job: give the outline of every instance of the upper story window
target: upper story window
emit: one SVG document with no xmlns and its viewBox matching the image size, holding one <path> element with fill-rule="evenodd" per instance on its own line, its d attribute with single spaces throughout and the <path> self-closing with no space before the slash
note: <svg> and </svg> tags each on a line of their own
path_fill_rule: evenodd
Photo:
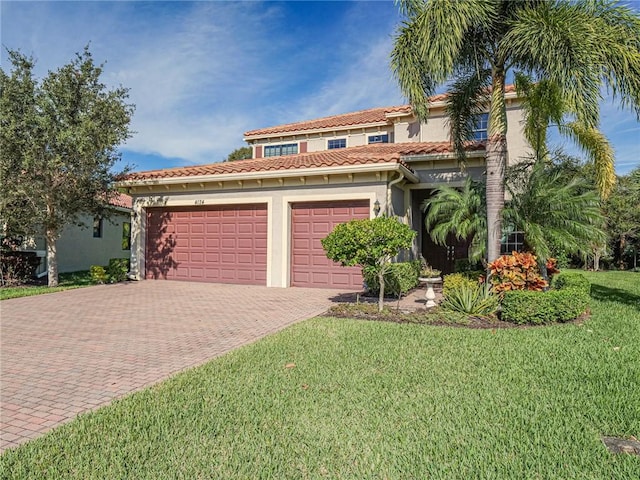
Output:
<svg viewBox="0 0 640 480">
<path fill-rule="evenodd" d="M 370 135 L 368 138 L 368 142 L 369 144 L 378 143 L 389 143 L 389 135 L 387 134 L 381 134 L 379 135 Z"/>
<path fill-rule="evenodd" d="M 479 115 L 474 128 L 473 133 L 473 141 L 484 141 L 488 139 L 488 113 L 484 113 Z"/>
<path fill-rule="evenodd" d="M 328 140 L 328 149 L 335 149 L 346 148 L 346 138 L 342 138 L 340 139 L 334 139 Z"/>
<path fill-rule="evenodd" d="M 298 154 L 298 144 L 294 143 L 293 144 L 289 144 L 273 145 L 265 146 L 264 151 L 264 157 L 278 156 L 287 155 Z"/>
</svg>

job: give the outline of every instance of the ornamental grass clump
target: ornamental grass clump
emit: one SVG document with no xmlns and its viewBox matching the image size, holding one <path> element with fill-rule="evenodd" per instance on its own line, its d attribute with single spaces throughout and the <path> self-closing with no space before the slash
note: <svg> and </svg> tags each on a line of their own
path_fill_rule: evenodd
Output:
<svg viewBox="0 0 640 480">
<path fill-rule="evenodd" d="M 486 283 L 481 284 L 465 278 L 466 281 L 449 287 L 444 295 L 441 307 L 445 309 L 470 315 L 483 316 L 489 316 L 493 315 L 497 312 L 499 304 L 499 300 L 497 296 L 492 293 L 489 287 Z"/>
</svg>

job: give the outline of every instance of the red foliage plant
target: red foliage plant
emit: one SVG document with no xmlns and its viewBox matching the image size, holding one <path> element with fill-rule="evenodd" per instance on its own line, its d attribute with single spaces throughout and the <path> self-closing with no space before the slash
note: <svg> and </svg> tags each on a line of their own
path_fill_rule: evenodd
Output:
<svg viewBox="0 0 640 480">
<path fill-rule="evenodd" d="M 549 285 L 540 274 L 536 256 L 530 253 L 519 253 L 514 251 L 511 255 L 504 255 L 498 258 L 489 265 L 491 280 L 494 292 L 499 293 L 506 291 L 517 290 L 528 290 L 541 291 Z"/>
</svg>

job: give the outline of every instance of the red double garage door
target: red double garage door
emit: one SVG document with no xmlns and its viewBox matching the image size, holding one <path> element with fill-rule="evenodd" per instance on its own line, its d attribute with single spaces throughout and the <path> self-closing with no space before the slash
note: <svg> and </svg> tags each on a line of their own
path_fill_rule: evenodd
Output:
<svg viewBox="0 0 640 480">
<path fill-rule="evenodd" d="M 292 220 L 291 275 L 291 286 L 333 288 L 357 290 L 362 289 L 362 276 L 360 267 L 344 267 L 329 260 L 321 244 L 320 240 L 328 235 L 336 225 L 354 219 L 370 218 L 370 208 L 368 200 L 348 201 L 297 203 L 292 204 L 291 216 Z"/>
<path fill-rule="evenodd" d="M 253 204 L 251 205 L 235 205 L 196 207 L 151 208 L 147 210 L 146 252 L 145 262 L 146 278 L 151 279 L 155 278 L 224 283 L 266 285 L 267 247 L 267 204 Z"/>
</svg>

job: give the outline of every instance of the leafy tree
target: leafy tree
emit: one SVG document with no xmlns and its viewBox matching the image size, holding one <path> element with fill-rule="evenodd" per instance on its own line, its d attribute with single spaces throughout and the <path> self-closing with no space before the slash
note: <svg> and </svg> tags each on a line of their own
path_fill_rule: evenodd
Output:
<svg viewBox="0 0 640 480">
<path fill-rule="evenodd" d="M 232 161 L 248 159 L 252 158 L 253 152 L 251 146 L 245 146 L 236 149 L 232 151 L 224 161 Z"/>
<path fill-rule="evenodd" d="M 422 121 L 427 120 L 429 110 L 428 97 L 433 94 L 438 86 L 453 79 L 449 89 L 448 110 L 453 141 L 457 151 L 462 155 L 465 140 L 470 139 L 477 115 L 489 106 L 488 140 L 486 146 L 487 194 L 488 261 L 492 261 L 499 256 L 507 160 L 505 83 L 510 70 L 529 74 L 535 80 L 545 78 L 558 87 L 561 97 L 579 122 L 587 128 L 598 128 L 601 86 L 606 85 L 625 106 L 632 107 L 640 117 L 640 19 L 634 11 L 611 0 L 575 2 L 568 0 L 469 0 L 461 1 L 439 0 L 398 0 L 407 20 L 399 27 L 392 55 L 392 67 L 402 91 L 410 102 L 417 117 Z"/>
<path fill-rule="evenodd" d="M 640 246 L 640 168 L 637 168 L 627 175 L 620 177 L 618 183 L 604 205 L 604 209 L 607 221 L 607 230 L 612 244 L 616 262 L 620 267 L 624 267 L 624 257 L 627 252 L 632 252 L 634 263 Z"/>
<path fill-rule="evenodd" d="M 129 125 L 134 106 L 126 103 L 129 91 L 121 87 L 110 90 L 100 81 L 102 66 L 95 65 L 87 47 L 71 61 L 55 71 L 50 71 L 41 82 L 34 77 L 34 61 L 15 51 L 8 51 L 11 72 L 0 71 L 0 173 L 3 187 L 0 202 L 0 214 L 7 233 L 27 235 L 45 234 L 47 245 L 48 279 L 50 287 L 58 284 L 57 254 L 56 244 L 64 225 L 80 221 L 80 215 L 109 216 L 109 203 L 118 195 L 113 184 L 119 173 L 112 170 L 120 155 L 116 148 L 130 136 Z"/>
<path fill-rule="evenodd" d="M 595 191 L 587 188 L 585 181 L 579 177 L 567 179 L 558 170 L 536 161 L 532 166 L 523 164 L 512 167 L 508 172 L 506 185 L 511 198 L 503 211 L 504 221 L 518 231 L 524 232 L 525 248 L 535 254 L 544 277 L 546 278 L 546 262 L 552 255 L 553 247 L 559 247 L 567 253 L 581 253 L 590 249 L 593 244 L 601 245 L 605 243 L 604 220 L 600 207 L 600 199 Z"/>
<path fill-rule="evenodd" d="M 461 190 L 446 185 L 439 187 L 431 197 L 424 201 L 421 207 L 425 214 L 425 226 L 434 242 L 439 245 L 446 245 L 448 234 L 453 233 L 459 240 L 466 239 L 471 239 L 469 251 L 469 258 L 473 263 L 482 259 L 486 251 L 486 206 L 484 185 L 467 178 L 465 184 Z"/>
<path fill-rule="evenodd" d="M 370 268 L 377 273 L 380 287 L 378 309 L 382 311 L 384 303 L 385 280 L 384 275 L 388 271 L 393 257 L 397 256 L 401 250 L 410 248 L 416 233 L 407 225 L 400 223 L 396 218 L 383 216 L 373 219 L 360 219 L 337 225 L 331 233 L 321 241 L 328 258 L 345 266 L 360 266 L 364 268 Z"/>
</svg>

